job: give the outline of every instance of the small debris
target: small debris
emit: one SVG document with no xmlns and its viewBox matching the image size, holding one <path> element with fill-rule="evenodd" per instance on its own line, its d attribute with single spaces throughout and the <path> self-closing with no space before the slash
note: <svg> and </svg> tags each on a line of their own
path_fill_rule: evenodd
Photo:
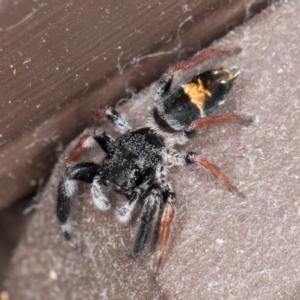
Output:
<svg viewBox="0 0 300 300">
<path fill-rule="evenodd" d="M 2 291 L 0 295 L 0 300 L 9 300 L 9 293 L 6 291 Z"/>
<path fill-rule="evenodd" d="M 225 241 L 221 239 L 217 239 L 216 242 L 219 244 L 223 244 Z"/>
<path fill-rule="evenodd" d="M 285 212 L 285 210 L 281 208 L 279 208 L 275 210 L 275 214 L 279 216 L 284 216 Z"/>
<path fill-rule="evenodd" d="M 49 278 L 53 281 L 57 280 L 57 275 L 55 271 L 54 270 L 50 270 L 49 274 Z"/>
<path fill-rule="evenodd" d="M 232 221 L 234 225 L 239 225 L 243 223 L 247 220 L 247 216 L 245 215 L 235 215 L 234 217 L 233 215 Z"/>
</svg>

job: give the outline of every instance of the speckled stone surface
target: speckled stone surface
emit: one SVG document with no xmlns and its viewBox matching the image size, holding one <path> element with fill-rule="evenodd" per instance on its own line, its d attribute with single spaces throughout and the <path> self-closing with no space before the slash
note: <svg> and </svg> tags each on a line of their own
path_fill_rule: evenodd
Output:
<svg viewBox="0 0 300 300">
<path fill-rule="evenodd" d="M 119 224 L 114 215 L 114 207 L 121 205 L 122 199 L 111 192 L 109 196 L 113 204 L 113 209 L 107 212 L 98 211 L 91 203 L 88 187 L 82 187 L 80 197 L 81 204 L 78 219 L 78 228 L 81 237 L 82 253 L 74 253 L 69 249 L 59 233 L 55 213 L 56 190 L 59 175 L 63 171 L 65 152 L 56 167 L 41 197 L 40 204 L 27 228 L 27 232 L 15 253 L 11 264 L 6 287 L 11 299 L 220 299 L 300 299 L 300 204 L 298 187 L 299 183 L 300 147 L 299 130 L 300 126 L 300 81 L 299 72 L 300 1 L 293 0 L 276 7 L 271 7 L 215 44 L 214 47 L 229 49 L 242 46 L 243 52 L 235 57 L 215 59 L 178 76 L 177 81 L 198 71 L 221 66 L 239 66 L 241 73 L 225 105 L 218 110 L 216 115 L 234 113 L 253 118 L 253 123 L 246 128 L 234 123 L 213 127 L 200 131 L 184 148 L 201 154 L 217 165 L 246 196 L 244 202 L 231 194 L 211 174 L 197 166 L 171 168 L 169 177 L 175 187 L 177 196 L 177 212 L 168 252 L 162 266 L 161 274 L 157 282 L 152 279 L 151 274 L 155 256 L 155 245 L 151 246 L 143 258 L 137 261 L 130 260 L 127 255 L 133 241 L 138 213 L 129 227 Z M 157 84 L 155 83 L 119 108 L 134 128 L 142 126 L 149 114 Z M 103 157 L 101 151 L 94 150 L 81 158 L 85 161 L 99 161 Z M 101 127 L 111 129 L 107 122 L 103 120 Z"/>
</svg>

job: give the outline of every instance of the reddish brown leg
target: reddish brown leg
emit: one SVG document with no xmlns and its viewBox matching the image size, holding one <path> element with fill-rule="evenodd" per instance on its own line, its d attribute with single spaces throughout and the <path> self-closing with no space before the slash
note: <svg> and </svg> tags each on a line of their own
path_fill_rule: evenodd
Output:
<svg viewBox="0 0 300 300">
<path fill-rule="evenodd" d="M 235 49 L 231 51 L 222 50 L 216 49 L 209 49 L 192 58 L 186 61 L 181 62 L 170 68 L 169 67 L 168 71 L 165 73 L 170 76 L 173 76 L 175 72 L 185 70 L 190 68 L 210 58 L 215 56 L 230 55 L 238 54 L 241 50 L 242 49 Z"/>
<path fill-rule="evenodd" d="M 107 105 L 106 105 L 102 107 L 94 114 L 94 123 L 97 123 L 98 120 L 103 117 L 109 114 L 109 110 L 112 109 L 112 108 Z"/>
<path fill-rule="evenodd" d="M 95 135 L 94 130 L 91 130 L 87 132 L 82 136 L 77 144 L 69 155 L 67 159 L 67 164 L 70 164 L 76 161 L 82 154 L 86 149 L 91 147 L 91 138 Z"/>
<path fill-rule="evenodd" d="M 190 124 L 187 130 L 190 131 L 195 130 L 201 128 L 207 127 L 213 125 L 224 123 L 238 122 L 246 125 L 252 121 L 250 120 L 245 120 L 240 117 L 239 116 L 234 114 L 230 114 L 230 115 L 221 116 L 217 116 L 208 118 L 200 119 L 195 121 Z"/>
<path fill-rule="evenodd" d="M 67 164 L 71 164 L 77 161 L 78 158 L 88 149 L 92 148 L 95 144 L 97 142 L 102 148 L 106 153 L 109 152 L 109 148 L 110 146 L 114 141 L 113 137 L 112 137 L 100 129 L 99 128 L 95 128 L 89 130 L 83 134 L 83 135 L 80 139 L 77 144 L 69 155 L 67 159 Z"/>
<path fill-rule="evenodd" d="M 158 249 L 158 255 L 157 264 L 155 270 L 155 276 L 157 277 L 158 275 L 162 260 L 164 256 L 167 246 L 170 235 L 171 229 L 171 225 L 174 219 L 175 215 L 175 203 L 173 202 L 167 202 L 165 206 L 161 221 L 160 230 L 159 242 Z"/>
<path fill-rule="evenodd" d="M 242 193 L 238 191 L 238 189 L 231 185 L 231 184 L 224 174 L 214 165 L 211 163 L 206 159 L 200 156 L 194 155 L 194 158 L 193 156 L 192 161 L 199 164 L 203 167 L 209 170 L 214 176 L 225 184 L 231 192 L 235 194 L 241 198 L 245 198 L 245 197 Z"/>
</svg>

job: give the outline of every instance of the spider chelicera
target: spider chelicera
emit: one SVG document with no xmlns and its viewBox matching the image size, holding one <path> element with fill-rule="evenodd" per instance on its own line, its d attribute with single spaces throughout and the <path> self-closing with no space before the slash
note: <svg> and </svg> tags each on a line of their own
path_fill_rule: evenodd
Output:
<svg viewBox="0 0 300 300">
<path fill-rule="evenodd" d="M 195 130 L 215 124 L 238 122 L 244 124 L 249 122 L 234 114 L 222 116 L 206 117 L 220 105 L 224 103 L 225 99 L 239 73 L 239 69 L 235 67 L 206 71 L 196 75 L 171 90 L 171 83 L 175 72 L 185 70 L 213 56 L 237 54 L 237 50 L 231 51 L 209 49 L 191 59 L 181 62 L 167 70 L 161 78 L 155 99 L 155 105 L 150 123 L 146 127 L 133 131 L 128 123 L 112 108 L 108 106 L 102 107 L 95 115 L 96 120 L 105 115 L 122 135 L 116 139 L 97 127 L 84 132 L 79 141 L 67 158 L 67 165 L 58 187 L 57 214 L 61 230 L 65 238 L 74 249 L 79 247 L 76 235 L 74 211 L 76 204 L 77 182 L 83 182 L 91 184 L 91 193 L 94 204 L 101 210 L 106 210 L 110 208 L 109 200 L 102 190 L 103 185 L 125 196 L 127 200 L 125 204 L 117 210 L 117 216 L 120 222 L 128 222 L 137 203 L 142 205 L 139 227 L 131 253 L 132 258 L 140 256 L 151 239 L 151 234 L 158 218 L 161 206 L 163 210 L 161 216 L 159 234 L 157 263 L 154 270 L 157 275 L 168 244 L 172 223 L 174 219 L 176 198 L 172 184 L 168 181 L 166 168 L 168 164 L 181 165 L 195 163 L 209 170 L 215 176 L 224 183 L 231 192 L 243 198 L 243 196 L 216 167 L 205 158 L 193 152 L 180 152 L 173 147 L 177 144 L 183 144 L 188 141 L 188 134 Z M 96 143 L 105 151 L 106 156 L 100 165 L 92 162 L 80 163 L 75 163 L 84 151 L 94 146 Z"/>
</svg>

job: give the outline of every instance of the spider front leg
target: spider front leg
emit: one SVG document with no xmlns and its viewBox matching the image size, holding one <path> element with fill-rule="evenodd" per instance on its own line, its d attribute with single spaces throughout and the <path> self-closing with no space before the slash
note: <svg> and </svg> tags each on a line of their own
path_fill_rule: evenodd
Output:
<svg viewBox="0 0 300 300">
<path fill-rule="evenodd" d="M 182 153 L 180 153 L 173 149 L 171 151 L 169 148 L 168 153 L 168 162 L 177 165 L 185 165 L 191 163 L 195 163 L 207 169 L 219 180 L 223 182 L 231 192 L 235 194 L 240 198 L 245 198 L 244 194 L 238 191 L 238 189 L 232 185 L 225 175 L 214 165 L 205 158 L 192 152 Z"/>
<path fill-rule="evenodd" d="M 127 203 L 117 210 L 117 219 L 122 223 L 127 223 L 130 221 L 132 214 L 133 211 L 138 201 L 141 197 L 141 193 L 140 189 L 136 189 L 132 194 L 130 198 Z"/>
<path fill-rule="evenodd" d="M 78 204 L 76 196 L 78 180 L 92 185 L 91 191 L 94 204 L 101 210 L 106 210 L 110 208 L 109 202 L 106 196 L 102 191 L 100 182 L 101 178 L 99 171 L 100 167 L 93 163 L 79 163 L 66 168 L 65 172 L 59 184 L 58 189 L 57 209 L 56 211 L 62 233 L 72 248 L 79 250 L 79 243 L 78 243 L 75 229 L 76 217 L 76 208 Z"/>
<path fill-rule="evenodd" d="M 143 182 L 136 188 L 130 196 L 127 203 L 117 210 L 117 217 L 120 222 L 125 223 L 129 222 L 131 218 L 132 213 L 137 203 L 149 190 L 150 189 L 153 182 L 153 177 L 152 173 L 148 174 L 144 174 Z"/>
<path fill-rule="evenodd" d="M 151 239 L 151 235 L 153 230 L 153 226 L 156 222 L 162 198 L 162 194 L 161 190 L 159 186 L 154 185 L 151 189 L 146 197 L 142 210 L 142 214 L 140 220 L 140 224 L 133 249 L 131 255 L 133 259 L 141 255 L 149 241 Z"/>
<path fill-rule="evenodd" d="M 94 122 L 96 123 L 101 117 L 106 116 L 112 123 L 115 127 L 118 132 L 123 133 L 124 133 L 131 130 L 131 127 L 129 123 L 122 118 L 116 110 L 111 107 L 106 105 L 107 106 L 104 106 L 97 111 L 94 116 Z"/>
</svg>

